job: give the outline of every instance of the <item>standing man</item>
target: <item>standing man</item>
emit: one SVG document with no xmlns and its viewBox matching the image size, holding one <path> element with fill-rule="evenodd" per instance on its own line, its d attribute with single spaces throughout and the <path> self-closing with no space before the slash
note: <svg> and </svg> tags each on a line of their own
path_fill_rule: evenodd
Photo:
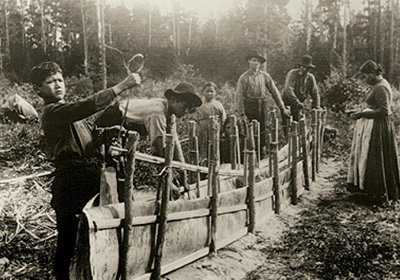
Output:
<svg viewBox="0 0 400 280">
<path fill-rule="evenodd" d="M 291 109 L 291 113 L 293 117 L 293 120 L 298 121 L 299 119 L 300 110 L 304 107 L 304 102 L 309 94 L 312 98 L 312 108 L 320 108 L 320 102 L 319 89 L 316 82 L 314 75 L 310 73 L 310 69 L 314 69 L 315 67 L 312 62 L 312 57 L 308 55 L 304 55 L 298 68 L 290 70 L 287 75 L 283 92 L 283 99 L 286 105 L 289 105 Z M 287 119 L 283 118 L 284 126 L 286 123 Z"/>
<path fill-rule="evenodd" d="M 240 116 L 245 116 L 250 120 L 255 119 L 260 122 L 260 129 L 261 141 L 260 139 L 261 157 L 265 156 L 266 151 L 265 147 L 266 141 L 267 103 L 266 104 L 267 91 L 271 94 L 276 104 L 279 108 L 283 116 L 287 118 L 290 117 L 290 112 L 286 108 L 279 92 L 271 76 L 266 72 L 260 70 L 261 65 L 266 61 L 258 52 L 254 51 L 245 57 L 249 65 L 249 69 L 241 75 L 237 83 L 237 102 Z"/>
</svg>

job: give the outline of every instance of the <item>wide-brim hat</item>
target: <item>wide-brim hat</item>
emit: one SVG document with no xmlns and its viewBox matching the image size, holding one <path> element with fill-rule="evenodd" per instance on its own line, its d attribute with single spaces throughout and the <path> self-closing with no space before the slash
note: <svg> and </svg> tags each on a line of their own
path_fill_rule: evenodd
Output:
<svg viewBox="0 0 400 280">
<path fill-rule="evenodd" d="M 260 53 L 254 50 L 246 56 L 245 57 L 246 61 L 247 61 L 252 58 L 258 58 L 260 61 L 262 65 L 266 60 Z"/>
<path fill-rule="evenodd" d="M 307 68 L 315 68 L 315 66 L 312 62 L 312 57 L 309 55 L 305 55 L 301 58 L 301 62 L 300 65 Z"/>
<path fill-rule="evenodd" d="M 173 98 L 173 97 L 185 100 L 190 103 L 195 107 L 198 107 L 202 105 L 202 100 L 196 93 L 194 86 L 188 83 L 179 83 L 175 88 L 171 89 L 167 89 L 164 94 L 167 99 Z"/>
</svg>

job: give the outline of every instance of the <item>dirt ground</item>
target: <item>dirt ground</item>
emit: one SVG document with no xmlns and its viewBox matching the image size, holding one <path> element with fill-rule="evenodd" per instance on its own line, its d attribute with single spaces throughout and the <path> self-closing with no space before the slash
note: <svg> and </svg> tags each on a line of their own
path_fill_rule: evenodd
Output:
<svg viewBox="0 0 400 280">
<path fill-rule="evenodd" d="M 285 208 L 279 216 L 273 216 L 267 219 L 264 224 L 257 225 L 256 235 L 251 234 L 221 250 L 213 257 L 207 257 L 179 270 L 166 275 L 164 279 L 177 280 L 192 279 L 192 280 L 243 279 L 313 279 L 311 278 L 301 278 L 301 275 L 285 275 L 287 266 L 296 267 L 296 259 L 289 261 L 278 258 L 268 258 L 265 253 L 265 248 L 278 246 L 282 241 L 283 235 L 298 223 L 301 222 L 301 212 L 306 209 L 313 208 L 320 197 L 325 197 L 332 194 L 335 180 L 343 163 L 329 160 L 321 166 L 319 175 L 316 182 L 312 184 L 311 191 L 305 191 L 296 206 L 291 205 Z"/>
</svg>

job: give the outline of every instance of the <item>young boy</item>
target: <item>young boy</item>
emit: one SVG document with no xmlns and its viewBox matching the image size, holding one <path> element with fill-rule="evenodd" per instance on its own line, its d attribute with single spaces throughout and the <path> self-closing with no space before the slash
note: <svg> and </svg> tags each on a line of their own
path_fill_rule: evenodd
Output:
<svg viewBox="0 0 400 280">
<path fill-rule="evenodd" d="M 44 108 L 41 120 L 46 142 L 46 156 L 56 165 L 55 176 L 52 186 L 52 197 L 51 204 L 56 214 L 58 237 L 54 264 L 56 279 L 69 279 L 69 265 L 74 251 L 78 220 L 77 216 L 91 197 L 99 192 L 100 182 L 100 169 L 101 165 L 98 156 L 99 139 L 106 137 L 111 137 L 118 134 L 119 127 L 114 127 L 101 131 L 97 130 L 89 123 L 85 119 L 109 105 L 120 93 L 141 83 L 139 74 L 132 74 L 113 87 L 96 93 L 82 100 L 67 104 L 64 99 L 66 93 L 62 70 L 55 62 L 43 62 L 32 68 L 31 80 L 35 90 L 44 102 Z"/>
</svg>

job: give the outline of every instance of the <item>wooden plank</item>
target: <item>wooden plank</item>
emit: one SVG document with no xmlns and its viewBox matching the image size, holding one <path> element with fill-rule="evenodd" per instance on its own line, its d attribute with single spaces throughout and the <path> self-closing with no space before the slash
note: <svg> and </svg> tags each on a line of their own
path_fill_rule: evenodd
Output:
<svg viewBox="0 0 400 280">
<path fill-rule="evenodd" d="M 178 269 L 187 265 L 208 255 L 209 251 L 209 249 L 208 248 L 204 248 L 202 249 L 197 251 L 185 257 L 171 263 L 162 266 L 161 271 L 162 275 L 163 275 Z M 151 278 L 151 273 L 147 273 L 143 275 L 135 278 L 132 280 L 150 280 Z"/>
<path fill-rule="evenodd" d="M 261 196 L 256 197 L 255 200 L 256 203 L 261 202 L 268 199 L 269 197 L 270 199 L 273 195 L 273 192 L 271 192 L 273 191 L 269 192 Z"/>
<path fill-rule="evenodd" d="M 199 210 L 191 211 L 180 212 L 170 213 L 168 216 L 167 222 L 176 221 L 190 219 L 198 218 L 208 216 L 210 215 L 210 209 L 197 209 Z"/>
<path fill-rule="evenodd" d="M 217 213 L 218 211 L 218 215 L 226 214 L 229 213 L 233 213 L 235 212 L 247 210 L 247 205 L 245 204 L 241 205 L 238 205 L 222 207 L 219 207 Z"/>
<path fill-rule="evenodd" d="M 238 240 L 242 237 L 246 235 L 248 231 L 247 226 L 239 231 L 234 233 L 229 237 L 221 240 L 219 240 L 216 242 L 216 246 L 217 250 L 218 250 Z"/>
</svg>

